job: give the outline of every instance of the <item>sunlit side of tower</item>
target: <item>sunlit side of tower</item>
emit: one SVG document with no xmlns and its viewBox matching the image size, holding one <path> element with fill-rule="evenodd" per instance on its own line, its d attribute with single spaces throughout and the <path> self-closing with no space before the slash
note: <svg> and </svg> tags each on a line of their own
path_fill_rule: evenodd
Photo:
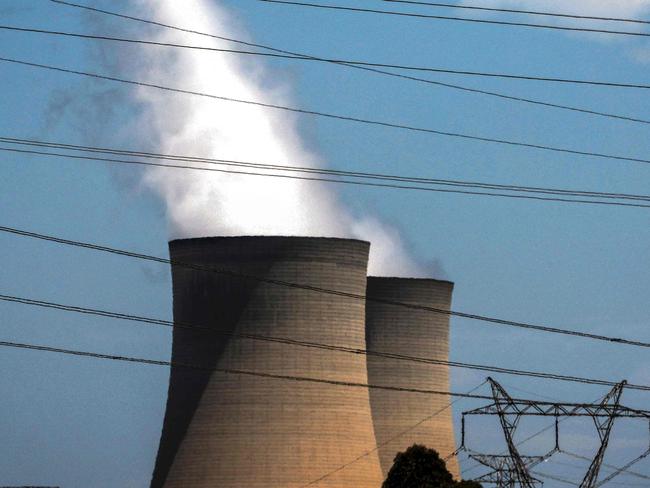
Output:
<svg viewBox="0 0 650 488">
<path fill-rule="evenodd" d="M 449 310 L 454 283 L 429 279 L 384 278 L 368 277 L 366 313 L 366 335 L 368 350 L 379 352 L 444 360 L 448 360 L 449 342 L 449 315 L 410 308 L 373 301 L 373 299 L 401 302 Z M 429 395 L 377 389 L 371 389 L 370 394 L 371 408 L 376 439 L 380 447 L 379 454 L 382 470 L 385 476 L 392 465 L 395 454 L 416 443 L 435 449 L 444 458 L 454 451 L 455 446 L 450 398 L 444 395 Z M 367 359 L 369 381 L 373 384 L 442 391 L 449 391 L 449 374 L 447 366 L 427 364 L 369 355 Z M 454 456 L 447 464 L 451 473 L 458 479 L 460 469 Z M 412 428 L 427 417 L 432 418 Z"/>
</svg>

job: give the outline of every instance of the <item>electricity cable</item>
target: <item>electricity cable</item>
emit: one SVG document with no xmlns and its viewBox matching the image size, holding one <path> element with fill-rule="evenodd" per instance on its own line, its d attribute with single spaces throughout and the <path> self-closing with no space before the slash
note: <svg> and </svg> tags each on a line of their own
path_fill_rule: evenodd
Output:
<svg viewBox="0 0 650 488">
<path fill-rule="evenodd" d="M 476 187 L 481 188 L 563 195 L 592 197 L 646 201 L 650 201 L 650 195 L 646 195 L 566 189 L 543 187 L 533 187 L 469 181 L 439 179 L 435 178 L 363 172 L 293 165 L 291 166 L 278 164 L 258 163 L 236 160 L 158 153 L 105 147 L 78 145 L 49 141 L 8 137 L 0 135 L 0 143 L 24 146 L 31 146 L 60 149 L 68 151 L 96 153 L 112 155 L 123 155 L 154 159 L 211 164 L 218 164 L 249 167 L 264 169 L 277 169 L 285 171 L 291 171 L 384 180 L 391 181 Z"/>
<path fill-rule="evenodd" d="M 469 319 L 484 322 L 491 324 L 577 337 L 617 344 L 648 348 L 650 348 L 650 343 L 639 341 L 541 325 L 509 320 L 457 311 L 384 299 L 308 285 L 251 275 L 227 269 L 179 262 L 164 258 L 85 242 L 66 239 L 54 236 L 36 233 L 6 226 L 0 226 L 0 232 L 3 232 L 74 247 L 78 247 L 139 259 L 200 271 L 215 273 L 227 276 L 287 287 L 305 290 L 369 302 L 381 303 L 394 306 Z"/>
<path fill-rule="evenodd" d="M 611 87 L 622 88 L 650 89 L 650 84 L 574 79 L 486 72 L 429 67 L 349 60 L 343 59 L 314 57 L 306 55 L 295 55 L 276 53 L 270 53 L 203 46 L 118 37 L 112 36 L 87 34 L 4 25 L 0 25 L 0 30 L 78 38 L 83 39 L 97 40 L 167 47 L 205 51 L 280 58 L 310 61 L 317 61 L 383 68 L 388 68 L 411 71 L 441 73 L 470 76 L 490 77 L 522 80 Z"/>
<path fill-rule="evenodd" d="M 55 3 L 107 15 L 192 34 L 248 46 L 316 61 L 320 61 L 344 67 L 351 68 L 386 76 L 404 79 L 410 81 L 448 88 L 513 101 L 531 104 L 551 108 L 564 110 L 644 124 L 650 124 L 650 120 L 638 118 L 583 108 L 512 95 L 476 88 L 407 75 L 390 71 L 337 61 L 333 61 L 299 52 L 280 49 L 270 46 L 217 35 L 137 17 L 66 1 L 60 0 L 49 0 Z"/>
<path fill-rule="evenodd" d="M 590 462 L 592 461 L 592 459 L 582 455 L 562 449 L 561 452 L 573 458 Z M 628 469 L 623 471 L 628 475 L 641 479 L 650 480 L 650 476 L 646 475 Z M 622 467 L 611 464 L 605 463 L 603 461 L 602 465 L 613 470 L 618 471 Z"/>
<path fill-rule="evenodd" d="M 634 476 L 634 472 L 620 468 L 612 471 L 611 469 L 604 469 L 608 466 L 606 463 L 602 463 L 601 468 L 602 474 L 606 474 L 610 470 L 610 475 L 616 473 L 616 477 L 623 474 L 627 475 Z M 560 466 L 564 466 L 580 470 L 585 469 L 581 465 L 569 462 L 564 462 L 554 459 L 552 464 L 556 464 Z M 622 484 L 614 481 L 608 481 L 605 483 L 601 483 L 596 486 L 601 486 L 605 484 L 612 485 L 619 485 Z M 625 486 L 642 486 L 647 488 L 647 483 L 642 484 L 626 483 L 625 482 Z M 560 449 L 559 454 L 564 453 Z M 593 459 L 589 459 L 589 462 L 593 461 Z M 576 487 L 580 485 L 576 483 Z M 643 474 L 642 477 L 646 477 Z"/>
<path fill-rule="evenodd" d="M 181 362 L 157 360 L 127 356 L 115 355 L 68 349 L 25 343 L 21 343 L 6 341 L 0 341 L 0 347 L 4 347 L 56 353 L 84 357 L 150 365 L 189 369 L 194 370 L 239 375 L 303 382 L 327 384 L 339 386 L 386 390 L 431 395 L 438 395 L 487 400 L 492 398 L 488 396 L 464 393 L 390 386 L 361 383 L 291 375 L 283 375 L 256 371 L 207 367 L 195 364 Z"/>
<path fill-rule="evenodd" d="M 533 187 L 469 181 L 438 179 L 433 178 L 364 172 L 292 165 L 286 165 L 250 162 L 237 160 L 166 154 L 103 147 L 75 145 L 58 142 L 13 138 L 0 135 L 0 143 L 24 146 L 31 146 L 60 149 L 69 151 L 131 156 L 154 159 L 232 166 L 252 167 L 258 169 L 277 169 L 282 171 L 311 173 L 402 182 L 469 187 L 559 195 L 581 196 L 642 201 L 650 201 L 650 195 L 646 195 L 551 188 L 545 187 Z M 52 153 L 45 153 L 45 155 L 68 156 L 68 154 Z"/>
<path fill-rule="evenodd" d="M 521 147 L 540 150 L 591 157 L 649 164 L 649 159 L 638 158 L 587 151 L 537 144 L 486 137 L 422 127 L 413 126 L 391 122 L 363 118 L 286 106 L 250 100 L 246 100 L 194 91 L 168 87 L 161 85 L 131 80 L 47 65 L 0 57 L 0 61 L 83 76 L 98 79 L 138 86 L 143 86 L 160 90 L 210 98 L 230 102 L 275 109 L 295 113 L 369 125 L 426 134 L 443 136 L 516 147 Z"/>
<path fill-rule="evenodd" d="M 531 470 L 530 473 L 540 477 L 545 478 L 565 484 L 577 487 L 581 487 L 580 483 L 565 478 L 534 470 Z M 626 482 L 621 482 L 607 481 L 607 485 L 623 486 L 628 487 L 640 487 L 647 488 L 647 484 L 634 483 Z M 606 483 L 601 484 L 597 484 L 596 486 L 601 486 Z M 627 474 L 628 472 L 624 472 Z"/>
<path fill-rule="evenodd" d="M 48 352 L 73 356 L 158 366 L 175 367 L 228 374 L 258 377 L 290 381 L 326 384 L 337 386 L 366 388 L 434 395 L 441 395 L 457 397 L 458 399 L 465 398 L 491 400 L 492 397 L 485 395 L 477 395 L 473 393 L 478 387 L 468 393 L 443 392 L 439 391 L 398 387 L 332 380 L 300 376 L 275 374 L 256 371 L 221 368 L 210 368 L 193 364 L 140 358 L 129 356 L 113 355 L 45 346 L 32 344 L 6 341 L 0 341 L 0 347 L 13 348 L 43 352 Z M 319 479 L 304 486 L 309 486 L 348 466 L 343 466 Z M 441 412 L 451 405 L 422 420 L 418 425 Z M 351 464 L 370 453 L 367 453 L 347 464 Z M 375 450 L 381 447 L 380 444 Z"/>
<path fill-rule="evenodd" d="M 353 387 L 384 390 L 431 395 L 451 396 L 452 397 L 483 400 L 495 400 L 491 395 L 479 395 L 472 393 L 467 393 L 393 386 L 354 382 L 290 375 L 285 375 L 256 371 L 208 367 L 190 363 L 149 359 L 68 349 L 25 343 L 21 343 L 6 341 L 0 341 L 0 347 L 6 347 L 46 352 L 50 352 L 76 356 L 143 364 L 188 369 L 211 372 L 219 372 L 229 374 L 256 376 L 265 378 L 328 384 L 339 386 Z M 584 404 L 574 403 L 561 403 L 565 406 L 581 406 Z M 529 400 L 513 398 L 514 401 L 525 402 Z M 543 402 L 535 402 L 539 404 L 547 404 Z M 548 402 L 550 406 L 555 405 Z"/>
<path fill-rule="evenodd" d="M 565 484 L 578 487 L 580 486 L 580 484 L 562 477 L 556 476 L 558 475 L 553 475 L 533 470 L 531 470 L 530 473 L 535 475 Z"/>
<path fill-rule="evenodd" d="M 505 21 L 484 19 L 413 13 L 346 6 L 284 0 L 257 0 L 257 1 L 266 3 L 286 5 L 348 12 L 377 14 L 420 19 L 453 21 L 491 25 L 544 29 L 560 31 L 566 31 L 586 33 L 596 33 L 614 35 L 620 35 L 644 37 L 650 37 L 650 33 L 641 32 L 625 31 L 580 27 L 575 27 L 545 24 L 539 24 L 524 22 Z"/>
<path fill-rule="evenodd" d="M 212 158 L 166 154 L 92 146 L 83 146 L 54 142 L 4 137 L 0 135 L 0 143 L 61 149 L 68 151 L 96 153 L 114 155 L 123 155 L 155 159 L 188 162 L 217 165 L 251 167 L 258 169 L 273 169 L 291 172 L 300 172 L 390 181 L 466 187 L 538 193 L 556 195 L 580 196 L 641 201 L 650 201 L 650 195 L 592 191 L 543 187 L 534 187 L 470 181 L 439 179 L 433 178 L 364 172 L 292 165 L 292 166 L 276 164 L 260 163 L 237 160 Z M 67 157 L 69 154 L 53 153 L 35 153 L 40 154 Z M 203 169 L 195 166 L 190 169 Z M 1 149 L 9 151 L 10 147 Z"/>
<path fill-rule="evenodd" d="M 256 172 L 170 164 L 157 163 L 135 160 L 127 160 L 94 156 L 85 156 L 30 150 L 0 147 L 0 151 L 42 156 L 60 157 L 69 159 L 94 161 L 115 164 L 134 165 L 221 173 L 246 176 L 269 177 L 307 181 L 334 183 L 402 190 L 410 190 L 481 196 L 485 196 L 558 202 L 565 203 L 573 203 L 642 208 L 650 208 L 650 204 L 630 203 L 611 201 L 591 200 L 498 193 L 482 191 L 456 190 L 419 186 L 413 186 L 384 183 L 375 183 L 364 181 L 301 176 L 267 172 L 262 173 Z M 486 188 L 480 184 L 454 183 L 429 183 L 446 186 L 457 186 L 482 189 Z M 620 198 L 638 200 L 650 202 L 641 195 L 620 197 L 608 196 L 600 197 L 609 199 Z M 247 163 L 223 162 L 217 164 L 250 167 Z M 511 191 L 540 193 L 539 190 L 508 189 Z M 289 167 L 281 170 L 290 172 L 301 171 Z M 313 171 L 301 170 L 307 173 L 313 173 Z M 561 195 L 567 195 L 567 193 L 554 193 Z M 550 193 L 544 190 L 542 193 Z"/>
<path fill-rule="evenodd" d="M 584 20 L 592 20 L 614 22 L 634 23 L 639 24 L 650 25 L 650 21 L 646 20 L 629 18 L 598 16 L 555 12 L 501 8 L 462 4 L 456 4 L 410 0 L 379 0 L 384 2 L 391 3 L 414 5 L 421 6 L 438 7 L 458 9 L 504 13 L 509 13 L 540 16 Z M 50 0 L 58 3 L 60 0 Z"/>
<path fill-rule="evenodd" d="M 498 367 L 451 361 L 439 359 L 418 357 L 400 354 L 374 351 L 353 347 L 340 346 L 315 342 L 295 340 L 290 338 L 231 332 L 216 330 L 204 324 L 198 324 L 147 317 L 99 309 L 76 306 L 22 297 L 0 294 L 0 301 L 81 314 L 175 328 L 231 337 L 238 339 L 245 339 L 339 352 L 360 355 L 371 356 L 410 362 L 492 372 L 503 374 L 531 377 L 605 386 L 615 386 L 617 382 L 581 377 Z M 650 391 L 650 386 L 642 385 L 628 385 L 627 388 L 643 391 Z"/>
<path fill-rule="evenodd" d="M 301 488 L 305 488 L 317 484 L 322 481 L 343 470 L 362 459 L 393 442 L 403 436 L 445 411 L 461 400 L 461 398 L 457 398 L 440 409 L 404 430 L 391 437 L 385 441 L 376 445 L 376 447 L 362 454 L 351 461 L 340 466 L 328 472 L 324 475 L 318 478 L 313 480 L 306 484 L 301 486 Z M 472 394 L 486 384 L 487 380 L 466 392 Z"/>
</svg>

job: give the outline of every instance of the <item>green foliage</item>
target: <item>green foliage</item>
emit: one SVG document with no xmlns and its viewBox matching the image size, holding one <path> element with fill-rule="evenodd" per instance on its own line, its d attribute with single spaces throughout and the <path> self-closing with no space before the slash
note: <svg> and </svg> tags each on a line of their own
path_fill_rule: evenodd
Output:
<svg viewBox="0 0 650 488">
<path fill-rule="evenodd" d="M 475 481 L 467 480 L 461 480 L 463 481 L 458 482 L 454 485 L 455 487 L 456 488 L 482 488 L 481 484 Z"/>
<path fill-rule="evenodd" d="M 451 474 L 447 469 L 445 462 L 434 449 L 429 449 L 422 445 L 414 444 L 405 451 L 398 453 L 384 483 L 381 488 L 482 488 L 480 484 L 470 481 L 455 482 Z"/>
</svg>

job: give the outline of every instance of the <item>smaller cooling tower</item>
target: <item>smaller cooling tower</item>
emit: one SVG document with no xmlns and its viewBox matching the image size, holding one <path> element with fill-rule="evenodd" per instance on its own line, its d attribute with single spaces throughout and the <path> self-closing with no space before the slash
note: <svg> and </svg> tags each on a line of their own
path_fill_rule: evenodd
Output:
<svg viewBox="0 0 650 488">
<path fill-rule="evenodd" d="M 228 271 L 210 272 L 185 266 L 172 266 L 174 318 L 177 323 L 196 323 L 215 332 L 174 328 L 172 355 L 174 362 L 197 364 L 205 367 L 278 375 L 366 383 L 368 379 L 364 356 L 241 337 L 247 335 L 282 338 L 365 349 L 365 301 L 277 283 L 293 283 L 361 295 L 365 294 L 369 243 L 357 240 L 297 237 L 220 237 L 176 240 L 170 243 L 171 261 Z M 319 488 L 378 488 L 382 480 L 371 416 L 368 389 L 248 375 L 174 367 L 171 372 L 166 414 L 151 488 L 298 488 L 329 473 L 366 452 L 372 453 L 349 468 L 335 473 L 318 483 Z M 246 279 L 242 274 L 263 279 Z"/>
<path fill-rule="evenodd" d="M 371 299 L 382 299 L 432 307 L 449 311 L 454 283 L 429 279 L 382 278 L 369 277 L 367 286 L 366 323 L 367 348 L 372 351 L 447 360 L 449 347 L 449 315 L 430 312 L 376 302 Z M 429 395 L 377 389 L 370 389 L 371 409 L 376 439 L 379 445 L 388 444 L 378 449 L 382 470 L 385 476 L 393 463 L 396 453 L 404 450 L 414 443 L 423 444 L 438 451 L 443 458 L 455 450 L 454 434 L 451 408 L 446 408 L 450 401 L 448 396 Z M 445 391 L 449 391 L 449 380 L 448 367 L 387 358 L 369 355 L 367 359 L 369 382 L 373 384 Z M 455 457 L 448 462 L 448 468 L 455 478 L 459 478 L 459 467 Z M 392 438 L 409 429 L 433 414 L 432 418 L 390 442 Z"/>
</svg>

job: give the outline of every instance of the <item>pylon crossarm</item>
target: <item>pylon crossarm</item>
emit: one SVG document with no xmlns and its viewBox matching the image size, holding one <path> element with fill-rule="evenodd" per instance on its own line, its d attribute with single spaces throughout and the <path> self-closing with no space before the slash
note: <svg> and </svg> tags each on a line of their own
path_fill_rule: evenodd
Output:
<svg viewBox="0 0 650 488">
<path fill-rule="evenodd" d="M 620 405 L 615 409 L 610 405 L 603 406 L 598 404 L 564 404 L 558 403 L 545 405 L 546 408 L 539 408 L 539 406 L 530 405 L 526 402 L 505 407 L 500 407 L 503 415 L 536 416 L 579 417 L 606 418 L 612 417 L 621 418 L 640 418 L 650 420 L 650 411 L 639 410 Z M 492 415 L 499 414 L 499 409 L 496 404 L 491 404 L 486 406 L 463 412 L 464 415 Z"/>
<path fill-rule="evenodd" d="M 497 488 L 514 486 L 516 480 L 512 477 L 512 473 L 508 473 L 501 471 L 492 471 L 474 479 L 476 481 L 482 484 L 493 484 L 497 485 Z"/>
<path fill-rule="evenodd" d="M 509 455 L 497 454 L 485 454 L 473 452 L 468 456 L 472 459 L 487 467 L 495 469 L 507 469 L 511 470 L 514 469 L 514 464 L 511 457 Z M 533 466 L 534 466 L 546 460 L 557 451 L 554 450 L 544 455 L 538 456 L 519 456 L 527 468 Z"/>
<path fill-rule="evenodd" d="M 492 471 L 474 479 L 474 481 L 484 484 L 493 484 L 497 485 L 497 488 L 506 488 L 515 487 L 517 483 L 517 480 L 513 472 L 501 471 Z M 542 481 L 536 478 L 532 478 L 533 482 L 533 486 L 544 483 Z"/>
<path fill-rule="evenodd" d="M 507 461 L 511 459 L 507 456 L 497 455 L 490 455 L 474 453 L 469 456 L 472 459 L 487 467 L 497 470 L 509 469 L 512 465 Z"/>
</svg>

